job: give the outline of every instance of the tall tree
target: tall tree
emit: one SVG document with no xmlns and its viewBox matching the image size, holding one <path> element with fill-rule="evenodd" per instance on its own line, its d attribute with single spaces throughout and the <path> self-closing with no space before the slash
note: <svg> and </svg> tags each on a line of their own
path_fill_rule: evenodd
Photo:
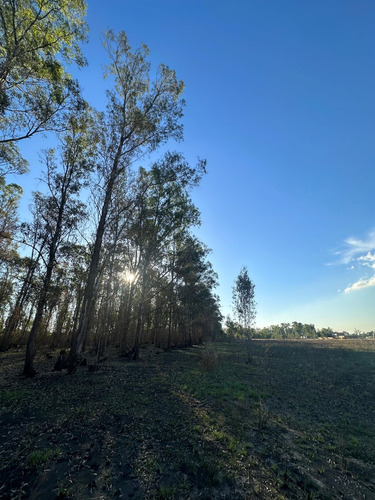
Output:
<svg viewBox="0 0 375 500">
<path fill-rule="evenodd" d="M 17 215 L 18 203 L 22 193 L 22 188 L 16 184 L 7 184 L 4 178 L 0 176 L 0 261 L 7 256 L 9 246 L 12 244 L 12 236 L 16 229 Z"/>
<path fill-rule="evenodd" d="M 65 68 L 65 63 L 75 62 L 80 66 L 86 64 L 78 44 L 86 39 L 87 29 L 84 18 L 86 13 L 86 4 L 84 0 L 3 0 L 0 4 L 0 165 L 4 171 L 24 171 L 26 166 L 19 153 L 16 143 L 41 131 L 49 130 L 56 125 L 56 118 L 59 110 L 67 105 L 77 88 Z"/>
<path fill-rule="evenodd" d="M 176 316 L 179 317 L 180 329 L 184 333 L 184 338 L 179 341 L 184 345 L 191 345 L 195 342 L 201 343 L 204 339 L 212 338 L 220 319 L 220 314 L 218 310 L 218 301 L 213 293 L 213 289 L 218 285 L 217 276 L 207 258 L 209 250 L 204 244 L 189 234 L 187 234 L 178 241 L 176 260 L 176 272 L 178 284 L 177 289 L 177 304 Z M 168 345 L 171 343 L 168 338 Z"/>
<path fill-rule="evenodd" d="M 27 345 L 23 374 L 28 377 L 35 376 L 34 360 L 36 349 L 36 339 L 41 324 L 51 282 L 52 274 L 55 268 L 57 252 L 61 243 L 77 225 L 84 212 L 82 203 L 79 199 L 79 194 L 86 180 L 93 163 L 92 159 L 95 149 L 95 141 L 91 133 L 87 133 L 90 122 L 90 115 L 84 112 L 80 116 L 69 116 L 69 132 L 62 137 L 61 156 L 61 166 L 59 167 L 53 150 L 46 151 L 46 180 L 49 191 L 49 195 L 35 194 L 36 201 L 44 207 L 44 229 L 47 236 L 47 246 L 46 269 L 34 319 Z"/>
<path fill-rule="evenodd" d="M 138 158 L 148 152 L 154 151 L 158 146 L 171 138 L 182 139 L 182 127 L 179 123 L 184 103 L 181 97 L 184 86 L 182 82 L 177 80 L 175 72 L 164 65 L 160 65 L 156 80 L 151 83 L 149 78 L 150 64 L 147 60 L 148 48 L 144 45 L 132 52 L 126 34 L 121 31 L 117 36 L 110 30 L 106 36 L 104 44 L 110 61 L 104 76 L 114 79 L 114 89 L 108 92 L 107 113 L 102 117 L 101 126 L 103 132 L 101 145 L 102 161 L 100 166 L 105 184 L 103 201 L 96 233 L 78 328 L 74 336 L 68 360 L 68 373 L 74 372 L 82 351 L 87 332 L 88 320 L 94 304 L 104 234 L 106 229 L 114 190 L 119 178 L 126 173 L 126 169 Z"/>
<path fill-rule="evenodd" d="M 17 246 L 13 238 L 17 232 L 18 224 L 18 216 L 17 211 L 18 207 L 18 203 L 22 193 L 22 189 L 17 184 L 7 184 L 4 178 L 0 176 L 0 320 L 2 315 L 6 313 L 11 303 L 13 294 L 16 288 L 15 285 L 16 276 L 19 275 L 21 258 L 18 253 Z M 0 340 L 0 348 L 4 348 L 4 343 Z M 0 329 L 3 326 L 0 321 Z"/>
<path fill-rule="evenodd" d="M 12 338 L 18 327 L 19 322 L 24 314 L 27 307 L 27 303 L 30 296 L 35 294 L 33 289 L 37 288 L 36 284 L 41 261 L 44 259 L 44 247 L 46 246 L 48 237 L 44 229 L 43 220 L 43 208 L 39 203 L 35 203 L 31 206 L 32 222 L 23 222 L 19 225 L 18 232 L 7 239 L 10 242 L 21 244 L 29 250 L 28 255 L 23 258 L 19 256 L 17 264 L 19 277 L 18 279 L 19 285 L 16 289 L 14 304 L 9 309 L 9 314 L 4 328 L 2 334 L 2 339 L 0 345 L 0 349 L 8 349 L 12 343 Z M 8 256 L 5 260 L 9 257 L 10 252 L 8 248 L 4 255 Z"/>
<path fill-rule="evenodd" d="M 243 267 L 235 281 L 233 289 L 233 304 L 235 316 L 237 317 L 238 321 L 243 329 L 246 336 L 250 339 L 251 332 L 251 328 L 254 322 L 256 313 L 255 292 L 255 286 L 249 276 L 247 268 Z"/>
</svg>

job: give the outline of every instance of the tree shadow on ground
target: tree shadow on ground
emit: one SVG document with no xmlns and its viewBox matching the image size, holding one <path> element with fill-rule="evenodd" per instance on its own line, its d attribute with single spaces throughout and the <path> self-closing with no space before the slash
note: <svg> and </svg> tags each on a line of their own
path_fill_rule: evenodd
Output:
<svg viewBox="0 0 375 500">
<path fill-rule="evenodd" d="M 349 420 L 355 407 L 347 401 L 364 377 L 358 370 L 359 363 L 370 360 L 340 354 L 305 352 L 258 344 L 252 352 L 253 362 L 248 366 L 241 350 L 235 346 L 218 346 L 219 366 L 207 372 L 200 363 L 200 348 L 160 354 L 139 362 L 126 362 L 115 357 L 98 371 L 91 373 L 81 367 L 73 377 L 50 371 L 51 363 L 39 358 L 41 373 L 32 380 L 19 379 L 23 356 L 3 358 L 0 370 L 1 394 L 0 496 L 7 498 L 80 498 L 263 498 L 338 498 L 340 494 L 373 494 L 371 470 L 366 469 L 371 457 L 362 456 L 362 442 Z M 333 361 L 342 390 L 335 405 L 329 402 L 335 392 L 335 384 L 327 384 L 327 373 L 331 373 Z M 359 424 L 362 432 L 371 432 L 373 424 L 367 425 L 368 412 L 366 408 Z M 344 430 L 352 436 L 351 449 L 342 440 Z M 337 417 L 346 404 L 346 427 Z M 367 399 L 358 395 L 355 404 Z"/>
</svg>

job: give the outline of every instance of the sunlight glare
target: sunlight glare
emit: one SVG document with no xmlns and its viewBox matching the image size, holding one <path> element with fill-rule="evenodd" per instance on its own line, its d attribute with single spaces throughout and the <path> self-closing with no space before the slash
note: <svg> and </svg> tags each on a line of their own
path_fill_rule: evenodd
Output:
<svg viewBox="0 0 375 500">
<path fill-rule="evenodd" d="M 125 281 L 131 284 L 132 283 L 134 282 L 136 277 L 134 273 L 128 270 L 126 270 L 125 272 L 124 270 L 123 276 Z"/>
</svg>

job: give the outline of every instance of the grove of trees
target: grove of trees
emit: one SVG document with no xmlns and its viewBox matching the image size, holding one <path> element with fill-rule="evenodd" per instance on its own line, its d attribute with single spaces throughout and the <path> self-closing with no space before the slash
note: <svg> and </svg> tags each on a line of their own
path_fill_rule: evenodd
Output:
<svg viewBox="0 0 375 500">
<path fill-rule="evenodd" d="M 191 231 L 200 221 L 199 211 L 192 201 L 191 192 L 205 173 L 205 162 L 201 160 L 191 166 L 179 152 L 168 151 L 145 167 L 141 165 L 165 143 L 182 140 L 183 84 L 172 69 L 161 64 L 154 80 L 150 78 L 149 50 L 144 44 L 133 50 L 125 33 L 107 32 L 104 42 L 108 62 L 104 74 L 110 83 L 105 112 L 95 111 L 95 103 L 85 103 L 78 86 L 67 71 L 67 63 L 86 64 L 78 44 L 86 39 L 87 28 L 84 20 L 86 5 L 82 0 L 5 0 L 0 7 L 0 346 L 3 351 L 14 345 L 27 345 L 23 375 L 32 377 L 36 372 L 34 362 L 38 344 L 69 349 L 68 355 L 61 357 L 59 367 L 66 367 L 71 374 L 82 361 L 85 346 L 94 348 L 99 362 L 109 345 L 117 347 L 121 355 L 138 359 L 140 345 L 147 342 L 169 349 L 173 346 L 188 346 L 215 336 L 221 329 L 219 305 L 215 290 L 217 278 L 208 259 L 209 250 Z M 7 184 L 8 173 L 25 173 L 26 163 L 18 147 L 19 142 L 45 131 L 54 135 L 56 146 L 43 151 L 43 190 L 34 192 L 30 215 L 23 220 L 18 218 L 17 207 L 23 190 L 16 184 Z"/>
</svg>

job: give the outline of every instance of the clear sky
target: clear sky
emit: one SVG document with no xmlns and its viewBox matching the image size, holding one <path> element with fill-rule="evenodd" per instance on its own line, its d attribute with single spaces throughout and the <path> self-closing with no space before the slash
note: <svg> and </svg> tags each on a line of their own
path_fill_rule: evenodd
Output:
<svg viewBox="0 0 375 500">
<path fill-rule="evenodd" d="M 133 47 L 144 41 L 149 47 L 154 65 L 161 62 L 173 68 L 186 84 L 185 141 L 171 148 L 182 151 L 192 163 L 198 156 L 208 160 L 208 173 L 193 196 L 202 214 L 202 226 L 195 232 L 212 249 L 211 262 L 219 276 L 222 313 L 231 313 L 231 287 L 242 266 L 246 265 L 255 284 L 258 307 L 257 326 L 296 321 L 351 331 L 375 329 L 375 167 L 375 2 L 371 0 L 188 0 L 88 0 L 89 43 L 83 49 L 90 65 L 77 73 L 87 99 L 98 108 L 104 107 L 104 85 L 100 66 L 106 62 L 100 39 L 104 29 L 125 30 Z M 33 163 L 29 174 L 17 182 L 35 187 L 36 167 Z M 27 146 L 36 148 L 40 141 L 34 140 Z"/>
</svg>

